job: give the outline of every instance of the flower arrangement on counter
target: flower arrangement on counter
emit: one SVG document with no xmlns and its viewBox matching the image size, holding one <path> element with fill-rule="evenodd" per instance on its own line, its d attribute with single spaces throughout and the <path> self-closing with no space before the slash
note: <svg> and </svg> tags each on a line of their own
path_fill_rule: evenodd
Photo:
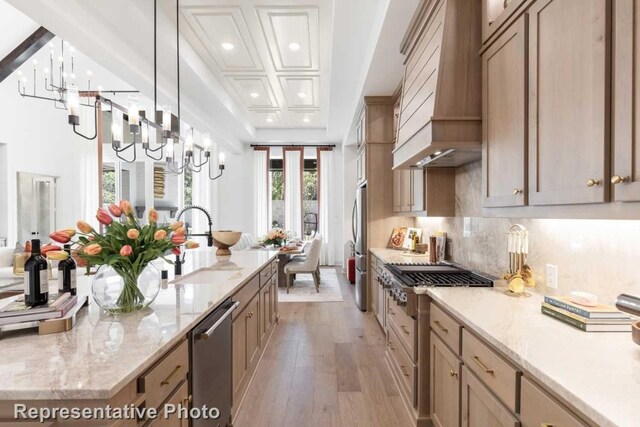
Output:
<svg viewBox="0 0 640 427">
<path fill-rule="evenodd" d="M 281 228 L 273 228 L 262 238 L 262 243 L 266 245 L 273 245 L 279 247 L 283 245 L 290 237 L 289 233 L 285 230 Z"/>
<path fill-rule="evenodd" d="M 94 298 L 102 308 L 112 312 L 131 312 L 144 308 L 154 300 L 157 290 L 151 299 L 140 290 L 139 278 L 147 267 L 153 267 L 149 264 L 160 257 L 170 263 L 174 263 L 164 257 L 170 254 L 180 255 L 180 248 L 183 244 L 188 249 L 198 248 L 198 243 L 186 240 L 186 230 L 182 221 L 167 225 L 158 225 L 158 215 L 155 209 L 150 210 L 147 225 L 141 226 L 133 213 L 133 208 L 129 201 L 123 200 L 118 205 L 114 204 L 109 205 L 108 210 L 101 208 L 97 210 L 96 219 L 106 228 L 102 234 L 85 221 L 77 221 L 77 229 L 63 229 L 50 234 L 51 239 L 61 244 L 70 244 L 81 260 L 90 266 L 100 266 L 96 276 L 100 276 L 101 270 L 108 267 L 117 273 L 122 282 L 117 299 L 110 304 L 106 303 L 102 304 L 96 288 L 96 282 L 94 278 L 93 289 Z M 69 255 L 54 244 L 44 246 L 41 252 L 50 259 L 59 260 L 66 259 Z"/>
</svg>

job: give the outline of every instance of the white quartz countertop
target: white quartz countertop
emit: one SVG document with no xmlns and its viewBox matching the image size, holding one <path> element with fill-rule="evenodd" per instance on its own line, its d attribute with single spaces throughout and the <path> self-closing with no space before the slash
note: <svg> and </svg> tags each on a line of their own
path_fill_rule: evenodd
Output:
<svg viewBox="0 0 640 427">
<path fill-rule="evenodd" d="M 460 288 L 430 287 L 424 292 L 480 336 L 522 368 L 526 376 L 534 378 L 556 393 L 600 426 L 635 426 L 639 425 L 638 402 L 640 394 L 640 346 L 633 343 L 630 333 L 586 333 L 543 315 L 540 311 L 542 296 L 534 293 L 530 298 L 514 298 L 506 296 L 503 288 Z M 374 249 L 373 254 L 386 262 L 397 262 L 394 251 Z"/>
<path fill-rule="evenodd" d="M 200 249 L 188 252 L 182 276 L 163 287 L 149 308 L 138 313 L 114 315 L 106 314 L 94 302 L 80 312 L 76 326 L 69 332 L 40 336 L 35 332 L 24 332 L 0 336 L 0 400 L 53 399 L 108 399 L 143 372 L 161 355 L 181 339 L 208 314 L 276 256 L 277 252 L 263 251 L 234 252 L 230 257 L 216 257 L 212 249 Z M 90 294 L 91 279 L 85 276 L 78 278 L 78 294 Z M 201 269 L 196 280 L 190 280 L 190 273 Z M 173 277 L 173 266 L 168 265 L 170 281 Z"/>
<path fill-rule="evenodd" d="M 377 249 L 369 249 L 373 254 L 384 262 L 387 263 L 395 263 L 414 264 L 425 263 L 429 261 L 429 254 L 416 254 L 405 251 L 383 248 L 385 249 Z"/>
</svg>

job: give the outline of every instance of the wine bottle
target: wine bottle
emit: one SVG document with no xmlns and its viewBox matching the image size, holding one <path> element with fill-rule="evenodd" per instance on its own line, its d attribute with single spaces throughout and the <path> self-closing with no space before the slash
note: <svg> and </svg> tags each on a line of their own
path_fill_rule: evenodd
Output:
<svg viewBox="0 0 640 427">
<path fill-rule="evenodd" d="M 33 239 L 31 242 L 31 255 L 25 263 L 24 283 L 25 303 L 30 306 L 40 305 L 48 302 L 48 264 L 45 258 L 40 253 L 40 239 Z"/>
<path fill-rule="evenodd" d="M 59 294 L 69 292 L 73 295 L 76 295 L 76 290 L 77 270 L 76 263 L 71 256 L 71 248 L 69 244 L 64 244 L 64 250 L 70 256 L 65 260 L 61 260 L 58 265 L 58 288 Z"/>
</svg>

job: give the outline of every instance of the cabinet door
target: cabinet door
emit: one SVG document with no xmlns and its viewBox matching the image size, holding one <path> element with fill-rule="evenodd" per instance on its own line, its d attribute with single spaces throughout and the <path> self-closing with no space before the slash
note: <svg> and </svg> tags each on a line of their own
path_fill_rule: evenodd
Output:
<svg viewBox="0 0 640 427">
<path fill-rule="evenodd" d="M 385 302 L 386 300 L 384 292 L 384 287 L 381 283 L 377 283 L 377 301 L 378 305 L 376 314 L 378 321 L 383 328 L 385 327 L 385 315 L 386 311 Z"/>
<path fill-rule="evenodd" d="M 259 318 L 260 346 L 263 346 L 270 326 L 270 297 L 269 297 L 271 286 L 270 288 L 271 279 L 260 291 L 259 296 Z"/>
<path fill-rule="evenodd" d="M 247 340 L 246 349 L 247 347 L 247 362 L 249 370 L 254 367 L 258 359 L 260 344 L 260 331 L 259 333 L 260 325 L 260 312 L 259 295 L 256 295 L 247 307 L 246 324 L 247 332 L 246 336 Z"/>
<path fill-rule="evenodd" d="M 419 169 L 410 171 L 411 192 L 410 211 L 413 212 L 425 211 L 424 186 L 425 174 L 423 169 Z"/>
<path fill-rule="evenodd" d="M 393 170 L 393 204 L 394 208 L 393 209 L 394 213 L 398 213 L 402 211 L 402 170 Z"/>
<path fill-rule="evenodd" d="M 159 416 L 147 426 L 152 427 L 188 427 L 189 421 L 187 417 L 180 417 L 177 411 L 169 415 L 165 419 L 164 414 L 164 406 L 159 409 Z M 171 396 L 165 401 L 164 405 L 172 405 L 177 408 L 180 405 L 188 411 L 189 403 L 188 382 L 184 381 L 181 386 L 177 388 Z"/>
<path fill-rule="evenodd" d="M 579 427 L 585 425 L 566 409 L 550 396 L 531 382 L 526 378 L 522 378 L 521 393 L 521 419 L 523 427 L 555 426 L 570 427 Z"/>
<path fill-rule="evenodd" d="M 377 272 L 373 266 L 370 266 L 369 275 L 371 281 L 370 285 L 371 293 L 371 305 L 373 314 L 377 316 L 378 314 L 378 309 L 379 305 L 377 287 L 379 286 Z"/>
<path fill-rule="evenodd" d="M 519 422 L 477 378 L 471 372 L 466 366 L 462 366 L 462 371 L 461 404 L 461 425 L 464 427 L 481 427 L 490 426 L 515 427 L 519 426 Z"/>
<path fill-rule="evenodd" d="M 609 174 L 610 142 L 607 116 L 610 104 L 608 59 L 610 40 L 607 9 L 610 4 L 607 0 L 541 0 L 534 3 L 529 10 L 528 44 L 529 50 L 529 205 L 551 205 L 607 202 L 609 197 Z"/>
<path fill-rule="evenodd" d="M 438 336 L 431 332 L 430 368 L 431 388 L 431 419 L 435 427 L 458 427 L 460 422 L 460 371 L 462 364 L 455 354 L 448 349 Z"/>
<path fill-rule="evenodd" d="M 614 103 L 613 107 L 614 143 L 614 166 L 611 181 L 614 186 L 614 200 L 619 201 L 640 201 L 640 133 L 640 52 L 638 48 L 640 44 L 640 4 L 634 0 L 616 0 L 614 6 L 615 34 L 613 58 L 614 64 Z"/>
<path fill-rule="evenodd" d="M 278 308 L 278 275 L 274 274 L 273 278 L 272 278 L 270 294 L 269 295 L 271 303 L 270 304 L 270 321 L 272 326 L 276 324 L 278 319 L 277 320 Z"/>
<path fill-rule="evenodd" d="M 250 309 L 246 309 L 233 320 L 232 327 L 232 370 L 234 406 L 247 374 L 248 365 L 247 362 L 247 340 L 246 317 Z"/>
<path fill-rule="evenodd" d="M 526 30 L 525 15 L 518 20 L 482 55 L 483 91 L 483 169 L 483 201 L 485 207 L 523 206 L 526 202 L 526 152 L 527 148 L 526 133 L 527 116 L 526 95 Z"/>
<path fill-rule="evenodd" d="M 402 170 L 401 173 L 402 192 L 401 190 L 402 205 L 401 212 L 411 212 L 411 204 L 412 196 L 411 189 L 412 191 L 411 178 L 411 170 Z"/>
</svg>

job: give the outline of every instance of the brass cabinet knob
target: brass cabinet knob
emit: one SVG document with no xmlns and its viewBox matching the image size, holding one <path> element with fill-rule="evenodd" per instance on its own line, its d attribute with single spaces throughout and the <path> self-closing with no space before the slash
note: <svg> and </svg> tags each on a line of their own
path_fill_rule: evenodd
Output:
<svg viewBox="0 0 640 427">
<path fill-rule="evenodd" d="M 600 185 L 600 180 L 594 179 L 589 179 L 587 182 L 587 186 L 590 187 L 592 187 Z"/>
<path fill-rule="evenodd" d="M 406 334 L 410 334 L 409 330 L 403 325 L 401 325 L 401 329 L 403 333 L 404 332 Z"/>
<path fill-rule="evenodd" d="M 450 372 L 450 376 L 453 377 L 457 377 L 458 375 L 458 373 L 456 371 L 452 370 Z"/>
<path fill-rule="evenodd" d="M 628 182 L 630 178 L 626 177 L 622 177 L 618 175 L 614 175 L 611 179 L 611 183 L 616 185 L 622 183 Z"/>
<path fill-rule="evenodd" d="M 513 195 L 518 195 L 523 193 L 523 190 L 521 189 L 515 188 L 513 191 Z"/>
</svg>

